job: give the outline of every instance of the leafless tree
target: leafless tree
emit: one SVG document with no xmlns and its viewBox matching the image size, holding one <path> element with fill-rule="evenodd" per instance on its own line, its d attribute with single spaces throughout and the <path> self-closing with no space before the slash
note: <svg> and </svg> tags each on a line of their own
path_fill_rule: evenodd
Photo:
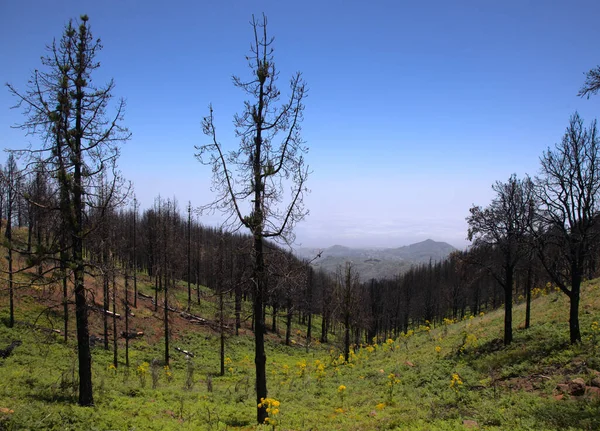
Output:
<svg viewBox="0 0 600 431">
<path fill-rule="evenodd" d="M 593 246 L 598 240 L 599 231 L 596 227 L 599 208 L 600 176 L 600 143 L 595 120 L 587 129 L 579 115 L 575 113 L 571 119 L 561 142 L 546 151 L 540 159 L 541 165 L 540 175 L 536 180 L 536 191 L 540 204 L 539 216 L 535 231 L 541 261 L 552 280 L 570 299 L 569 323 L 571 344 L 581 341 L 579 322 L 579 308 L 581 284 L 586 266 L 592 257 Z"/>
<path fill-rule="evenodd" d="M 233 230 L 246 227 L 253 237 L 253 304 L 255 327 L 255 351 L 257 406 L 267 397 L 266 362 L 264 340 L 265 324 L 263 312 L 265 297 L 265 265 L 263 247 L 264 239 L 275 239 L 290 243 L 294 241 L 293 226 L 307 214 L 303 202 L 308 174 L 304 159 L 307 149 L 301 137 L 300 126 L 303 116 L 306 88 L 300 72 L 291 78 L 289 96 L 284 102 L 280 102 L 280 92 L 276 86 L 278 74 L 273 57 L 273 38 L 267 35 L 267 20 L 264 15 L 258 22 L 253 16 L 251 23 L 254 35 L 251 53 L 247 58 L 252 72 L 248 80 L 233 76 L 234 85 L 244 91 L 251 99 L 244 102 L 244 111 L 234 116 L 235 132 L 241 143 L 236 150 L 226 152 L 217 138 L 212 106 L 208 116 L 203 119 L 203 131 L 212 140 L 208 144 L 196 147 L 198 151 L 196 155 L 201 163 L 211 166 L 213 174 L 213 189 L 217 197 L 208 208 L 221 211 L 226 215 L 225 226 Z M 264 406 L 257 408 L 257 423 L 263 423 L 268 415 Z"/>
<path fill-rule="evenodd" d="M 344 359 L 347 363 L 349 359 L 351 326 L 356 323 L 356 317 L 359 307 L 359 274 L 352 264 L 352 262 L 346 262 L 344 267 L 339 267 L 337 271 L 337 281 L 336 286 L 338 290 L 337 295 L 337 300 L 339 309 L 340 317 L 344 326 Z"/>
<path fill-rule="evenodd" d="M 491 261 L 480 261 L 503 288 L 505 294 L 504 345 L 512 343 L 512 300 L 515 268 L 521 259 L 525 256 L 527 249 L 527 234 L 535 213 L 534 186 L 529 177 L 520 180 L 513 174 L 506 183 L 496 182 L 492 187 L 497 194 L 490 205 L 484 209 L 478 206 L 473 206 L 470 210 L 471 215 L 467 219 L 469 227 L 468 238 L 477 247 L 489 248 L 492 255 L 495 250 L 499 255 L 499 260 L 492 257 Z M 494 263 L 501 262 L 500 268 Z"/>
<path fill-rule="evenodd" d="M 600 89 L 600 65 L 595 68 L 590 70 L 586 74 L 586 79 L 583 86 L 578 92 L 578 96 L 590 98 L 588 96 L 597 94 Z"/>
<path fill-rule="evenodd" d="M 83 250 L 83 241 L 90 229 L 86 224 L 86 209 L 92 206 L 101 190 L 108 185 L 105 202 L 115 202 L 121 198 L 120 191 L 127 190 L 116 167 L 120 144 L 129 138 L 130 133 L 121 126 L 125 104 L 122 99 L 116 104 L 114 116 L 106 116 L 115 86 L 112 80 L 103 87 L 96 87 L 92 80 L 93 72 L 101 66 L 95 57 L 102 47 L 99 40 L 93 38 L 87 18 L 84 14 L 78 23 L 68 22 L 60 40 L 52 43 L 48 48 L 48 54 L 42 58 L 43 70 L 36 70 L 29 82 L 28 90 L 23 93 L 8 83 L 9 90 L 18 100 L 17 106 L 22 107 L 27 120 L 18 126 L 32 134 L 37 134 L 43 139 L 40 148 L 29 148 L 16 153 L 28 157 L 29 167 L 42 162 L 49 174 L 57 178 L 60 197 L 59 212 L 67 234 L 64 246 L 69 249 L 67 254 L 63 250 L 62 257 L 69 262 L 63 266 L 72 272 L 75 298 L 79 372 L 79 404 L 83 406 L 93 406 L 91 362 L 88 322 L 88 304 L 84 279 L 86 266 Z"/>
</svg>

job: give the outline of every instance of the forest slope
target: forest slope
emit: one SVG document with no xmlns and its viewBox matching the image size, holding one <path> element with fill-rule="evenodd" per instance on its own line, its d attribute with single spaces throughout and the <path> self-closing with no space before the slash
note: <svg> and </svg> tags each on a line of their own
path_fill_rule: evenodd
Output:
<svg viewBox="0 0 600 431">
<path fill-rule="evenodd" d="M 306 327 L 294 322 L 293 343 L 288 347 L 283 344 L 283 334 L 269 333 L 267 346 L 269 395 L 280 404 L 271 420 L 280 430 L 462 430 L 472 427 L 489 430 L 590 430 L 599 428 L 597 387 L 600 365 L 598 357 L 600 301 L 599 280 L 594 280 L 583 287 L 581 323 L 584 341 L 579 345 L 569 345 L 567 320 L 568 299 L 551 287 L 534 290 L 532 327 L 526 330 L 519 327 L 524 320 L 524 304 L 515 305 L 515 321 L 518 326 L 513 344 L 506 348 L 501 343 L 503 312 L 495 311 L 453 322 L 447 320 L 435 326 L 425 323 L 394 339 L 378 340 L 357 349 L 346 364 L 336 342 L 324 346 L 315 340 L 305 347 Z M 219 338 L 212 325 L 194 325 L 172 311 L 172 345 L 195 353 L 189 358 L 173 350 L 171 366 L 165 369 L 156 358 L 163 357 L 161 310 L 156 313 L 150 299 L 140 299 L 132 317 L 132 328 L 145 332 L 144 336 L 131 342 L 129 369 L 124 365 L 123 341 L 119 339 L 119 367 L 113 368 L 113 350 L 104 350 L 99 342 L 93 350 L 93 364 L 96 407 L 90 408 L 76 407 L 76 348 L 73 337 L 65 346 L 58 333 L 40 329 L 61 328 L 60 312 L 53 307 L 53 292 L 21 288 L 17 301 L 17 326 L 12 329 L 0 324 L 0 349 L 17 339 L 23 342 L 5 359 L 0 359 L 0 429 L 113 430 L 194 430 L 255 429 L 252 337 L 247 322 L 240 335 L 226 334 L 226 374 L 219 377 Z M 202 304 L 191 311 L 212 321 L 216 316 L 215 299 L 208 290 L 204 290 Z M 587 386 L 582 395 L 560 394 L 556 385 L 567 384 L 580 377 Z M 97 312 L 92 314 L 92 333 L 102 335 L 101 320 Z M 151 294 L 150 279 L 140 276 L 140 291 Z M 186 302 L 183 285 L 173 304 L 175 308 Z M 2 298 L 0 314 L 3 323 L 7 322 L 6 299 Z"/>
</svg>

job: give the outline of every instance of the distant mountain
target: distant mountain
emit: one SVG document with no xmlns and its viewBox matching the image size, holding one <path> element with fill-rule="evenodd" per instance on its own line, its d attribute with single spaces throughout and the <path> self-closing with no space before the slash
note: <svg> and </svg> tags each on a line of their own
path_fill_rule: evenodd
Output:
<svg viewBox="0 0 600 431">
<path fill-rule="evenodd" d="M 360 274 L 360 278 L 364 281 L 374 278 L 379 279 L 393 277 L 408 270 L 412 265 L 443 260 L 456 248 L 447 243 L 428 239 L 421 242 L 397 248 L 353 248 L 337 245 L 325 249 L 301 248 L 294 251 L 300 258 L 313 259 L 321 251 L 321 256 L 313 261 L 313 266 L 317 268 L 321 267 L 329 272 L 334 273 L 340 265 L 344 265 L 346 261 L 351 261 Z"/>
</svg>

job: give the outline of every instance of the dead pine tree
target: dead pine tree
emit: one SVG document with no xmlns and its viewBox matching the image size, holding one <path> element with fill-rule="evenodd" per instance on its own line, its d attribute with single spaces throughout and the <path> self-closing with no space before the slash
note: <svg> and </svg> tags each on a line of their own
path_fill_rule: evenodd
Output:
<svg viewBox="0 0 600 431">
<path fill-rule="evenodd" d="M 300 73 L 294 74 L 290 80 L 289 93 L 283 102 L 276 84 L 278 75 L 273 56 L 273 38 L 267 34 L 267 19 L 265 15 L 258 21 L 253 15 L 251 23 L 254 38 L 250 54 L 247 58 L 251 71 L 249 78 L 233 77 L 234 85 L 242 90 L 248 97 L 242 112 L 234 116 L 235 134 L 240 140 L 239 148 L 227 152 L 218 140 L 212 108 L 203 121 L 203 131 L 210 139 L 209 143 L 196 147 L 198 160 L 212 168 L 215 200 L 204 208 L 223 212 L 226 216 L 225 227 L 234 230 L 243 227 L 249 230 L 253 238 L 252 271 L 251 275 L 254 322 L 256 385 L 256 404 L 261 406 L 261 399 L 267 397 L 264 306 L 266 298 L 266 271 L 264 255 L 264 240 L 272 239 L 290 243 L 294 241 L 293 226 L 307 214 L 303 201 L 309 171 L 304 159 L 307 148 L 301 137 L 300 126 L 303 116 L 306 87 Z M 263 424 L 268 416 L 266 406 L 257 407 L 257 422 Z"/>
<path fill-rule="evenodd" d="M 29 159 L 29 166 L 41 163 L 47 172 L 56 179 L 60 201 L 58 213 L 65 231 L 65 249 L 61 256 L 72 274 L 75 303 L 79 374 L 79 405 L 84 406 L 93 406 L 91 356 L 89 340 L 88 315 L 89 304 L 85 283 L 86 266 L 83 246 L 84 238 L 91 227 L 85 224 L 85 216 L 102 191 L 106 193 L 106 202 L 116 202 L 130 191 L 119 174 L 116 164 L 119 154 L 119 145 L 130 138 L 130 133 L 122 125 L 125 103 L 122 99 L 112 106 L 113 80 L 101 87 L 96 86 L 92 78 L 100 64 L 96 57 L 102 47 L 100 40 L 92 37 L 88 17 L 84 14 L 77 23 L 69 22 L 65 27 L 61 38 L 50 45 L 46 56 L 42 57 L 42 67 L 35 70 L 29 81 L 28 89 L 23 93 L 9 83 L 8 89 L 17 99 L 17 106 L 23 108 L 26 119 L 19 127 L 31 134 L 41 135 L 41 147 L 21 150 L 16 153 Z M 111 108 L 115 108 L 112 115 L 106 114 Z"/>
</svg>

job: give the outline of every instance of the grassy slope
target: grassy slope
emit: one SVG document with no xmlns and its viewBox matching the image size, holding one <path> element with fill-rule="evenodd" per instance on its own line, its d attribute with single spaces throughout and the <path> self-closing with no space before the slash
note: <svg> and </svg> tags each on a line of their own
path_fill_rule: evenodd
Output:
<svg viewBox="0 0 600 431">
<path fill-rule="evenodd" d="M 515 342 L 507 349 L 499 342 L 502 332 L 502 312 L 498 311 L 434 328 L 420 327 L 413 335 L 393 341 L 359 349 L 349 364 L 344 364 L 335 346 L 313 344 L 308 352 L 300 344 L 306 328 L 296 325 L 294 330 L 295 346 L 285 347 L 280 335 L 270 334 L 267 347 L 269 396 L 280 401 L 276 428 L 284 430 L 365 430 L 374 429 L 439 430 L 464 430 L 464 420 L 476 421 L 481 430 L 529 430 L 600 429 L 599 401 L 584 397 L 558 400 L 553 396 L 556 385 L 578 376 L 590 381 L 593 369 L 600 370 L 600 362 L 592 322 L 600 319 L 600 297 L 599 280 L 585 284 L 582 297 L 581 325 L 584 341 L 579 347 L 568 345 L 567 298 L 558 292 L 540 293 L 533 303 L 532 328 L 515 332 Z M 152 370 L 143 371 L 142 364 L 163 357 L 160 316 L 155 314 L 149 301 L 139 300 L 131 326 L 146 333 L 144 338 L 132 342 L 130 370 L 122 363 L 117 370 L 111 369 L 112 351 L 93 348 L 95 408 L 76 407 L 76 350 L 73 336 L 66 346 L 60 336 L 18 325 L 13 330 L 0 323 L 0 349 L 16 338 L 24 342 L 8 359 L 0 361 L 0 429 L 121 430 L 193 430 L 256 429 L 253 376 L 253 343 L 249 329 L 245 328 L 240 337 L 229 336 L 227 340 L 228 371 L 224 377 L 215 376 L 219 371 L 217 334 L 209 328 L 192 326 L 173 314 L 173 345 L 195 352 L 195 358 L 190 363 L 179 353 L 172 351 L 171 377 L 161 366 L 154 369 L 158 384 L 153 388 Z M 46 290 L 43 301 L 32 297 L 42 293 L 24 289 L 19 292 L 17 321 L 37 322 L 39 326 L 61 328 L 60 310 L 42 313 L 52 301 L 52 293 Z M 211 319 L 217 313 L 206 290 L 206 300 L 192 312 Z M 92 313 L 92 334 L 102 332 L 100 315 Z M 515 306 L 515 323 L 524 322 L 524 304 Z M 4 294 L 0 301 L 0 317 L 6 322 L 7 298 Z M 185 382 L 193 368 L 193 388 L 184 390 Z M 140 290 L 151 293 L 149 280 L 142 280 Z M 185 303 L 186 294 L 183 286 L 177 297 L 181 304 Z M 450 386 L 454 372 L 462 383 Z M 124 348 L 120 343 L 119 357 L 124 363 Z"/>
</svg>

